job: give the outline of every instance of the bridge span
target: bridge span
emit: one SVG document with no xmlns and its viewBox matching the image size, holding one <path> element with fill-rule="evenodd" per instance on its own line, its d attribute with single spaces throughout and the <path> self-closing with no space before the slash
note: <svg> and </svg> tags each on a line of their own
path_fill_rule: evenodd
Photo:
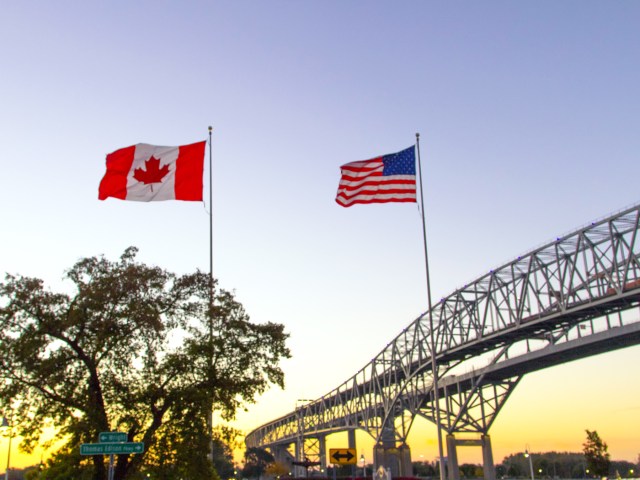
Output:
<svg viewBox="0 0 640 480">
<path fill-rule="evenodd" d="M 446 440 L 447 474 L 450 480 L 459 480 L 456 446 L 477 445 L 482 447 L 485 479 L 495 480 L 489 429 L 524 374 L 574 360 L 640 343 L 640 203 L 561 237 L 489 272 L 443 298 L 412 322 L 364 367 L 332 391 L 284 416 L 259 427 L 246 436 L 246 447 L 266 447 L 279 459 L 292 461 L 291 446 L 297 459 L 309 458 L 327 466 L 325 442 L 327 434 L 348 431 L 349 448 L 355 448 L 355 430 L 365 430 L 375 441 L 374 466 L 385 466 L 395 477 L 412 475 L 410 450 L 406 440 L 415 418 L 420 416 L 440 425 Z"/>
</svg>

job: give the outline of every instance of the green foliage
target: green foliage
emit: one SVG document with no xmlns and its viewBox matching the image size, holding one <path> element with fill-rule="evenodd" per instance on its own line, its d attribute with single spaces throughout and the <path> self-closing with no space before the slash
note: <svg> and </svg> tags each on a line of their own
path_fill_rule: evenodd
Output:
<svg viewBox="0 0 640 480">
<path fill-rule="evenodd" d="M 561 452 L 555 452 L 530 452 L 531 464 L 534 471 L 534 475 L 535 479 L 546 478 L 586 478 L 586 463 L 584 457 L 581 453 Z M 508 478 L 531 478 L 529 458 L 524 456 L 524 452 L 513 454 L 504 458 L 502 463 L 497 470 Z"/>
<path fill-rule="evenodd" d="M 560 479 L 592 479 L 596 476 L 587 463 L 583 453 L 565 452 L 552 452 L 531 452 L 529 457 L 525 457 L 524 452 L 512 454 L 504 458 L 501 463 L 496 465 L 496 472 L 497 478 L 514 479 L 531 479 L 531 472 L 528 458 L 531 458 L 535 480 Z M 619 475 L 626 478 L 637 477 L 638 470 L 633 463 L 626 461 L 611 461 L 608 473 L 608 478 L 613 478 Z M 475 465 L 477 470 L 473 470 L 474 465 L 460 465 L 461 476 L 469 478 L 475 475 L 481 477 L 480 465 Z M 414 473 L 419 476 L 435 476 L 419 474 L 414 468 Z"/>
<path fill-rule="evenodd" d="M 631 462 L 625 461 L 618 461 L 612 460 L 610 464 L 609 471 L 609 478 L 614 478 L 624 477 L 626 478 L 637 477 L 637 471 L 638 473 L 637 465 Z"/>
<path fill-rule="evenodd" d="M 478 465 L 471 464 L 463 464 L 459 466 L 460 473 L 463 478 L 481 478 L 484 476 L 482 467 Z"/>
<path fill-rule="evenodd" d="M 37 474 L 31 471 L 31 476 L 32 480 L 66 480 L 64 479 L 90 480 L 93 474 L 91 466 L 87 457 L 81 457 L 78 450 L 71 450 L 67 447 L 63 447 L 49 458 L 43 469 L 38 470 Z"/>
<path fill-rule="evenodd" d="M 245 461 L 244 467 L 242 474 L 244 478 L 259 478 L 264 474 L 268 465 L 274 463 L 275 459 L 269 452 L 261 448 L 251 447 L 246 450 L 244 455 Z"/>
<path fill-rule="evenodd" d="M 608 452 L 608 446 L 598 435 L 597 431 L 592 431 L 586 430 L 587 438 L 583 446 L 583 451 L 587 464 L 587 468 L 595 475 L 602 477 L 607 476 L 609 472 L 610 462 L 610 455 Z"/>
<path fill-rule="evenodd" d="M 141 455 L 118 455 L 115 479 L 138 478 L 140 471 L 173 472 L 165 478 L 216 478 L 215 470 L 207 457 L 209 442 L 206 419 L 212 408 L 225 419 L 232 419 L 239 406 L 252 401 L 271 384 L 283 386 L 284 378 L 278 361 L 289 356 L 283 326 L 275 323 L 254 324 L 230 292 L 218 289 L 207 274 L 199 272 L 180 276 L 136 261 L 137 250 L 129 247 L 116 263 L 97 256 L 81 259 L 65 274 L 73 293 L 52 293 L 40 279 L 8 275 L 0 287 L 0 401 L 0 409 L 12 412 L 24 449 L 29 452 L 39 443 L 42 432 L 49 421 L 66 444 L 47 466 L 45 478 L 106 479 L 105 456 L 80 457 L 78 448 L 81 443 L 96 443 L 99 431 L 126 431 L 129 441 L 145 442 L 145 453 Z"/>
<path fill-rule="evenodd" d="M 279 478 L 283 476 L 288 476 L 291 469 L 290 466 L 282 462 L 275 461 L 267 466 L 265 473 L 270 477 L 275 478 Z"/>
<path fill-rule="evenodd" d="M 236 440 L 240 433 L 237 430 L 229 428 L 219 428 L 214 433 L 212 455 L 213 453 L 213 466 L 219 477 L 224 480 L 236 477 L 233 457 L 233 452 L 231 446 L 239 446 Z"/>
<path fill-rule="evenodd" d="M 434 477 L 436 474 L 436 470 L 433 465 L 428 462 L 420 461 L 415 461 L 417 462 L 412 462 L 413 470 L 414 475 L 418 477 Z M 372 469 L 368 469 L 369 473 Z"/>
</svg>

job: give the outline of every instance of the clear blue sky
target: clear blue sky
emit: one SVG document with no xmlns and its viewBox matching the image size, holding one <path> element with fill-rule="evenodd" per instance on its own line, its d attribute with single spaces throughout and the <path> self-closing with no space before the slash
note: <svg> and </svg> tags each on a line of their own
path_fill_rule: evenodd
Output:
<svg viewBox="0 0 640 480">
<path fill-rule="evenodd" d="M 63 272 L 82 256 L 104 254 L 114 259 L 129 245 L 139 246 L 141 260 L 181 273 L 208 268 L 208 215 L 201 203 L 97 201 L 97 190 L 108 152 L 140 142 L 171 146 L 203 140 L 213 124 L 214 273 L 224 288 L 233 289 L 254 320 L 282 322 L 291 336 L 292 360 L 285 362 L 286 391 L 272 391 L 239 417 L 238 425 L 246 431 L 293 409 L 297 398 L 315 398 L 327 392 L 361 368 L 426 307 L 420 212 L 411 203 L 340 208 L 334 201 L 341 164 L 407 148 L 420 131 L 433 293 L 437 297 L 561 233 L 639 201 L 640 160 L 640 1 L 295 1 L 3 2 L 0 22 L 0 202 L 4 227 L 0 243 L 0 271 L 39 276 L 58 289 Z M 496 423 L 493 439 L 496 459 L 529 443 L 533 450 L 580 450 L 585 428 L 598 430 L 616 458 L 636 459 L 640 442 L 640 395 L 624 367 L 640 360 L 639 347 L 531 375 L 522 382 Z M 577 417 L 562 435 L 524 418 L 565 418 L 571 412 Z M 580 392 L 566 385 L 580 380 Z M 431 443 L 424 456 L 436 455 Z"/>
</svg>

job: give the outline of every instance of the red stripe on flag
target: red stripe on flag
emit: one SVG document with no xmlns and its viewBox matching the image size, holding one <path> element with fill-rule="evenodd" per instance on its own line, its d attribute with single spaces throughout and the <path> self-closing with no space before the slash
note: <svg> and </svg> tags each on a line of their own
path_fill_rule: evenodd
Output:
<svg viewBox="0 0 640 480">
<path fill-rule="evenodd" d="M 363 204 L 386 203 L 416 203 L 416 198 L 399 198 L 395 197 L 395 198 L 382 199 L 378 198 L 374 198 L 367 200 L 360 200 L 349 202 L 342 202 L 338 201 L 339 204 L 346 207 L 357 204 Z"/>
<path fill-rule="evenodd" d="M 100 183 L 99 190 L 99 199 L 104 200 L 109 197 L 122 199 L 126 199 L 127 193 L 127 177 L 133 163 L 136 146 L 131 146 L 117 150 L 112 153 L 107 155 L 106 160 L 106 164 L 107 168 L 104 176 Z"/>
<path fill-rule="evenodd" d="M 369 187 L 379 187 L 383 189 L 388 185 L 396 185 L 400 186 L 405 185 L 409 188 L 406 189 L 411 189 L 415 191 L 415 180 L 393 180 L 383 181 L 367 180 L 356 184 L 350 183 L 340 183 L 340 190 L 341 192 L 358 190 L 362 188 Z"/>
<path fill-rule="evenodd" d="M 378 193 L 377 194 L 361 195 L 351 198 L 345 198 L 339 195 L 336 199 L 336 202 L 342 206 L 347 207 L 357 204 L 387 203 L 397 202 L 404 203 L 416 203 L 416 198 L 415 194 L 408 193 L 402 194 L 395 193 L 390 196 L 384 196 Z"/>
<path fill-rule="evenodd" d="M 204 160 L 206 141 L 205 141 L 179 147 L 179 154 L 176 162 L 175 185 L 175 199 L 189 201 L 202 201 L 203 195 L 203 180 Z"/>
</svg>

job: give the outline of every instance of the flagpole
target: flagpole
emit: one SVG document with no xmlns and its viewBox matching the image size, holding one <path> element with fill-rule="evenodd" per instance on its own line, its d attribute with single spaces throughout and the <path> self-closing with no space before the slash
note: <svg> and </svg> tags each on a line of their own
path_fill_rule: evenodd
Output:
<svg viewBox="0 0 640 480">
<path fill-rule="evenodd" d="M 210 162 L 209 169 L 209 216 L 210 216 L 209 237 L 210 242 L 209 243 L 209 264 L 210 268 L 209 272 L 211 291 L 213 290 L 213 253 L 212 249 L 213 237 L 212 206 L 212 126 L 208 126 L 209 138 L 209 157 Z"/>
<path fill-rule="evenodd" d="M 432 372 L 433 376 L 433 384 L 437 432 L 439 455 L 439 460 L 440 480 L 444 480 L 444 467 L 443 448 L 441 432 L 440 411 L 439 405 L 438 372 L 436 358 L 436 349 L 432 308 L 432 301 L 430 280 L 427 241 L 425 212 L 424 203 L 419 140 L 420 134 L 416 132 L 416 144 L 418 163 L 418 167 L 420 186 L 420 198 L 421 202 L 424 249 L 428 306 L 428 312 L 430 331 Z"/>
<path fill-rule="evenodd" d="M 213 306 L 214 292 L 213 269 L 213 229 L 212 192 L 213 188 L 212 179 L 212 126 L 208 126 L 209 140 L 209 221 L 209 268 L 209 312 L 208 317 L 210 358 L 209 359 L 209 371 L 206 375 L 210 375 L 213 367 Z M 209 407 L 207 422 L 208 433 L 210 441 L 208 456 L 213 463 L 213 398 Z"/>
</svg>

